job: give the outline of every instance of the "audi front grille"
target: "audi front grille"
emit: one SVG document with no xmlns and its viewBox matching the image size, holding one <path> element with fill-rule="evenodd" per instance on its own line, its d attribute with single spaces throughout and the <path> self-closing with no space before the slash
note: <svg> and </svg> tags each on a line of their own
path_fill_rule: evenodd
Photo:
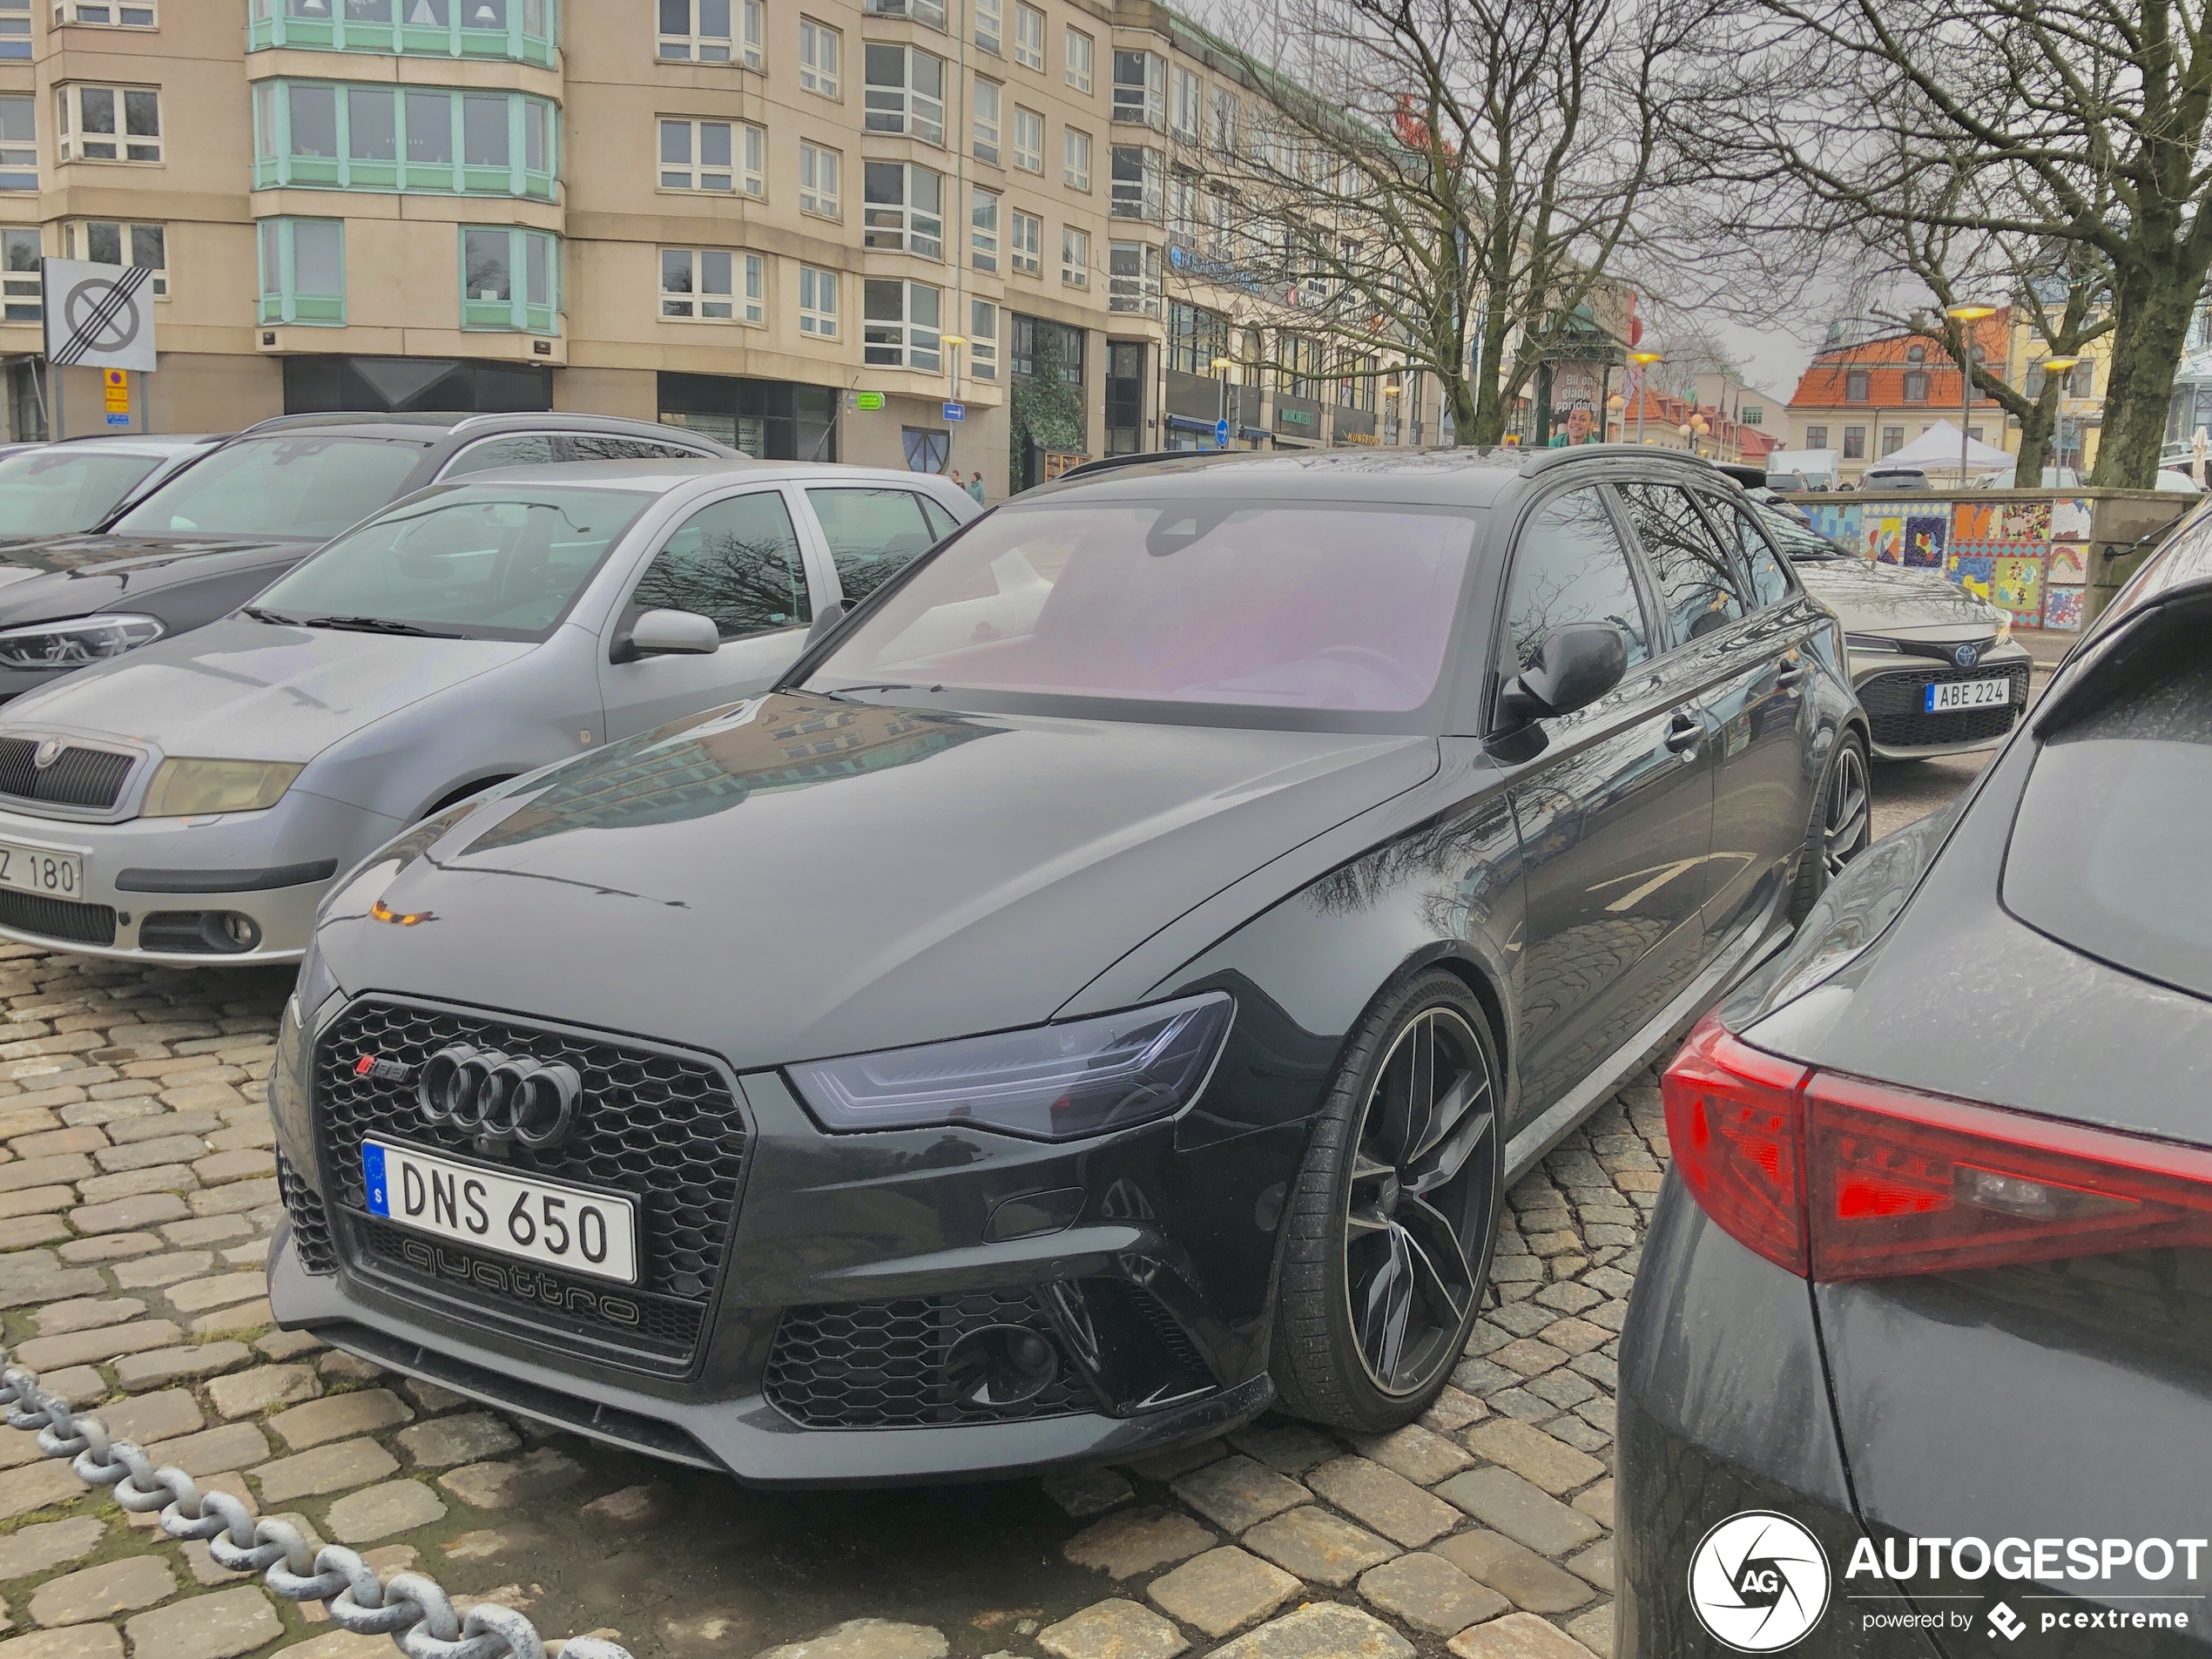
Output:
<svg viewBox="0 0 2212 1659">
<path fill-rule="evenodd" d="M 367 998 L 346 1008 L 316 1043 L 312 1087 L 327 1204 L 346 1261 L 357 1271 L 487 1316 L 532 1339 L 577 1345 L 610 1362 L 670 1372 L 686 1370 L 697 1356 L 727 1252 L 747 1150 L 746 1130 L 730 1082 L 718 1066 L 696 1054 L 434 1006 Z M 360 1147 L 371 1136 L 447 1156 L 624 1194 L 637 1205 L 639 1283 L 628 1287 L 504 1257 L 401 1227 L 369 1212 Z M 473 1131 L 448 1122 L 425 1121 L 414 1082 L 429 1056 L 454 1043 L 572 1067 L 583 1081 L 582 1109 L 574 1133 L 556 1148 L 508 1147 L 496 1164 L 480 1155 Z M 363 1073 L 363 1055 L 398 1063 Z"/>
</svg>

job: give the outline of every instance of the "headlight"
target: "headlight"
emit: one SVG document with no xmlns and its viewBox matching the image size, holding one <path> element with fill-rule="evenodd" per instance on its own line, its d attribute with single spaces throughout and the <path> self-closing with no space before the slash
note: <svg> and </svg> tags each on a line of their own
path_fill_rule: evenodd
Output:
<svg viewBox="0 0 2212 1659">
<path fill-rule="evenodd" d="M 156 771 L 147 788 L 140 815 L 147 817 L 176 817 L 261 810 L 275 805 L 303 768 L 298 764 L 179 758 L 165 760 Z"/>
<path fill-rule="evenodd" d="M 1193 1100 L 1212 1070 L 1234 1015 L 1233 1000 L 1217 992 L 1097 1018 L 792 1067 L 789 1074 L 819 1120 L 833 1131 L 975 1124 L 1049 1141 L 1076 1138 L 1166 1116 Z"/>
<path fill-rule="evenodd" d="M 0 631 L 0 662 L 10 666 L 32 669 L 74 667 L 114 658 L 155 640 L 165 631 L 165 624 L 150 616 L 118 614 L 36 624 Z"/>
<path fill-rule="evenodd" d="M 1847 633 L 1844 636 L 1847 649 L 1862 651 L 1896 653 L 1900 650 L 1895 640 L 1882 637 L 1861 634 Z"/>
<path fill-rule="evenodd" d="M 1994 645 L 2001 646 L 2008 643 L 2011 636 L 2013 622 L 2013 614 L 2006 610 L 1997 610 L 1998 630 Z"/>
</svg>

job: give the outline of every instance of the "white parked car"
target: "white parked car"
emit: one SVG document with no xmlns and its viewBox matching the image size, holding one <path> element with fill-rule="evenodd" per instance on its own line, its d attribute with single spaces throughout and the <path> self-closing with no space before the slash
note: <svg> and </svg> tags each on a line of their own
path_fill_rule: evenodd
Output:
<svg viewBox="0 0 2212 1659">
<path fill-rule="evenodd" d="M 323 892 L 334 876 L 418 819 L 512 777 L 764 689 L 797 657 L 814 619 L 855 601 L 981 509 L 955 485 L 937 476 L 849 467 L 708 461 L 598 462 L 484 473 L 401 500 L 300 563 L 237 614 L 69 676 L 0 709 L 0 935 L 136 960 L 245 965 L 297 961 Z"/>
</svg>

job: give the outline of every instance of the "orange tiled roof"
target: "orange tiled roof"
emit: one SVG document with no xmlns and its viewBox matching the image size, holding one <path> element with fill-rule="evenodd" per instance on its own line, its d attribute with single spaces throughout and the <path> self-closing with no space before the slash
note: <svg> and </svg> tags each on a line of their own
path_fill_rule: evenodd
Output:
<svg viewBox="0 0 2212 1659">
<path fill-rule="evenodd" d="M 1905 376 L 1918 368 L 1929 378 L 1925 404 L 1937 408 L 1959 407 L 1961 389 L 1958 369 L 1938 345 L 1911 335 L 1895 335 L 1817 355 L 1804 372 L 1788 404 L 1791 408 L 1848 409 L 1854 408 L 1897 408 L 1905 406 Z M 1974 327 L 1974 340 L 1988 361 L 2002 362 L 2006 355 L 2010 326 L 2008 311 L 2003 309 Z M 1868 374 L 1868 397 L 1850 400 L 1848 376 L 1856 369 Z M 1908 354 L 1916 347 L 1924 352 L 1924 361 L 1914 364 Z M 1992 401 L 1978 393 L 1974 401 L 1986 404 Z"/>
</svg>

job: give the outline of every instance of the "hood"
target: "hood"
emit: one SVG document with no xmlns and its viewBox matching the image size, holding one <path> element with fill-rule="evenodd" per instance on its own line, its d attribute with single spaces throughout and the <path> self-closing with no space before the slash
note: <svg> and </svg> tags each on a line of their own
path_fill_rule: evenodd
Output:
<svg viewBox="0 0 2212 1659">
<path fill-rule="evenodd" d="M 1848 632 L 1934 638 L 1985 638 L 1997 631 L 2000 615 L 1938 571 L 1871 563 L 1858 558 L 1797 561 L 1793 566 L 1809 593 L 1840 618 Z"/>
<path fill-rule="evenodd" d="M 89 533 L 44 538 L 11 538 L 0 542 L 0 563 L 33 572 L 76 571 L 96 566 L 120 577 L 157 570 L 179 559 L 225 554 L 265 555 L 285 550 L 305 551 L 314 543 L 287 538 L 222 536 L 127 536 Z"/>
<path fill-rule="evenodd" d="M 536 649 L 528 643 L 423 639 L 273 624 L 235 616 L 78 671 L 0 708 L 0 731 L 28 729 L 129 738 L 156 745 L 171 755 L 305 763 L 341 738 L 415 702 Z"/>
<path fill-rule="evenodd" d="M 0 543 L 0 627 L 81 617 L 118 609 L 178 583 L 223 577 L 228 572 L 267 570 L 270 578 L 314 550 L 316 543 L 296 539 L 130 537 L 88 535 Z"/>
<path fill-rule="evenodd" d="M 537 773 L 464 816 L 411 865 L 374 864 L 333 900 L 318 939 L 332 971 L 347 989 L 394 988 L 698 1045 L 719 1052 L 741 1069 L 1042 1022 L 1122 954 L 1190 907 L 1300 843 L 1433 774 L 1436 739 L 944 713 L 775 693 Z M 366 919 L 376 898 L 426 921 L 403 927 Z"/>
</svg>

